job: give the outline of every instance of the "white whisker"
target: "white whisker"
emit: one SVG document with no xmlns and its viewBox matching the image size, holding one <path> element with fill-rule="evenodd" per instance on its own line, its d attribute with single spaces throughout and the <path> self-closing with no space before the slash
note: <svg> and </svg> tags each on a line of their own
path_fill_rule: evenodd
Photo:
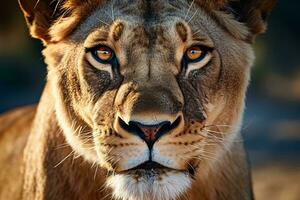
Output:
<svg viewBox="0 0 300 200">
<path fill-rule="evenodd" d="M 108 24 L 108 23 L 104 21 L 99 18 L 98 17 L 98 21 L 99 21 L 104 24 L 108 26 L 110 26 L 110 24 Z"/>
<path fill-rule="evenodd" d="M 190 5 L 189 4 L 188 10 L 184 18 L 185 21 L 186 19 L 186 18 L 189 14 L 190 10 L 192 7 L 194 3 L 194 0 L 193 0 Z"/>
<path fill-rule="evenodd" d="M 188 21 L 187 23 L 189 24 L 196 14 L 197 14 L 198 10 L 197 9 Z"/>
<path fill-rule="evenodd" d="M 75 152 L 73 151 L 70 153 L 58 163 L 53 167 L 56 168 L 57 167 L 61 164 Z"/>
</svg>

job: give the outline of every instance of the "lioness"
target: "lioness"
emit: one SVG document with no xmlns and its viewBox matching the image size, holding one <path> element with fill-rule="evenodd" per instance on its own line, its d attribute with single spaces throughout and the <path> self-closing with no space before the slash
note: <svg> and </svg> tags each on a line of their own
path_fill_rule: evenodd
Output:
<svg viewBox="0 0 300 200">
<path fill-rule="evenodd" d="M 240 132 L 240 127 L 244 106 L 245 94 L 249 79 L 250 67 L 254 59 L 251 44 L 256 35 L 265 31 L 265 20 L 274 5 L 274 0 L 225 1 L 193 0 L 106 0 L 19 0 L 32 36 L 41 40 L 45 46 L 43 54 L 48 65 L 47 83 L 38 106 L 22 108 L 3 115 L 0 119 L 0 200 L 22 199 L 27 200 L 85 200 L 121 199 L 126 200 L 212 200 L 227 199 L 234 200 L 253 199 L 250 174 Z"/>
</svg>

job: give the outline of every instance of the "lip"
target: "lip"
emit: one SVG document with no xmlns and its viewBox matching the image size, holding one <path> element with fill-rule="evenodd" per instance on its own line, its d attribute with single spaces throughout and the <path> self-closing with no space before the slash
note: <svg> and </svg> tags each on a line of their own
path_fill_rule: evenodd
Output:
<svg viewBox="0 0 300 200">
<path fill-rule="evenodd" d="M 162 165 L 156 162 L 151 161 L 147 161 L 143 163 L 142 163 L 139 165 L 133 168 L 132 168 L 119 172 L 121 174 L 133 174 L 148 173 L 155 173 L 155 174 L 159 173 L 163 171 L 169 171 L 174 170 L 176 169 L 169 168 Z"/>
<path fill-rule="evenodd" d="M 189 167 L 189 168 L 185 170 L 181 170 L 168 167 L 162 165 L 156 162 L 152 161 L 149 160 L 133 168 L 125 170 L 120 172 L 122 174 L 139 174 L 144 172 L 148 173 L 147 172 L 155 174 L 162 172 L 162 173 L 168 171 L 175 171 L 184 173 L 188 173 L 191 177 L 193 177 L 195 172 L 193 167 Z"/>
<path fill-rule="evenodd" d="M 127 170 L 125 171 L 141 170 L 151 170 L 166 169 L 170 169 L 171 171 L 171 168 L 166 167 L 156 162 L 151 161 L 147 161 L 133 168 Z"/>
</svg>

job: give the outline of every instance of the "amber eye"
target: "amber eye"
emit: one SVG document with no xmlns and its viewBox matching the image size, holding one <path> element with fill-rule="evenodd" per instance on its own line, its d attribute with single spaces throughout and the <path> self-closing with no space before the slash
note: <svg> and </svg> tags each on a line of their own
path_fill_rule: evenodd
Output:
<svg viewBox="0 0 300 200">
<path fill-rule="evenodd" d="M 99 62 L 104 63 L 102 64 L 107 64 L 111 61 L 114 56 L 114 52 L 108 47 L 106 46 L 103 46 L 95 48 L 92 52 L 93 57 Z"/>
<path fill-rule="evenodd" d="M 188 48 L 186 52 L 186 57 L 189 62 L 198 62 L 202 60 L 205 56 L 207 53 L 207 51 L 203 48 L 202 48 L 199 46 L 194 46 L 189 48 Z"/>
</svg>

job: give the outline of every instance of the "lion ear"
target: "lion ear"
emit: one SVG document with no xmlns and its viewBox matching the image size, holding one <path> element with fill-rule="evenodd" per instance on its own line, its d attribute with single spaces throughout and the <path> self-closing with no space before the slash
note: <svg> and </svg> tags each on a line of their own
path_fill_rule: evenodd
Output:
<svg viewBox="0 0 300 200">
<path fill-rule="evenodd" d="M 196 0 L 195 2 L 201 6 L 205 7 L 210 10 L 216 11 L 224 11 L 232 13 L 236 18 L 240 22 L 246 24 L 249 29 L 250 33 L 248 40 L 252 41 L 256 35 L 260 34 L 266 31 L 267 23 L 266 21 L 268 16 L 276 4 L 277 0 L 213 0 L 215 1 L 209 0 Z"/>
<path fill-rule="evenodd" d="M 59 15 L 58 14 L 60 11 L 59 7 L 58 2 L 51 0 L 19 0 L 19 4 L 23 12 L 30 31 L 32 37 L 40 39 L 45 43 L 47 43 L 50 41 L 50 37 L 48 33 L 51 26 L 53 22 L 57 19 Z"/>
<path fill-rule="evenodd" d="M 86 17 L 91 11 L 105 1 L 101 0 L 18 0 L 22 11 L 23 11 L 26 20 L 32 37 L 37 38 L 43 41 L 44 45 L 51 43 L 59 42 L 67 36 L 72 33 L 80 22 L 81 18 Z"/>
<path fill-rule="evenodd" d="M 248 27 L 253 36 L 253 37 L 258 34 L 262 33 L 266 31 L 267 23 L 266 21 L 268 16 L 274 7 L 276 3 L 277 0 L 229 0 L 226 4 L 226 8 L 228 8 L 235 15 L 238 20 L 239 21 L 245 23 Z"/>
</svg>

